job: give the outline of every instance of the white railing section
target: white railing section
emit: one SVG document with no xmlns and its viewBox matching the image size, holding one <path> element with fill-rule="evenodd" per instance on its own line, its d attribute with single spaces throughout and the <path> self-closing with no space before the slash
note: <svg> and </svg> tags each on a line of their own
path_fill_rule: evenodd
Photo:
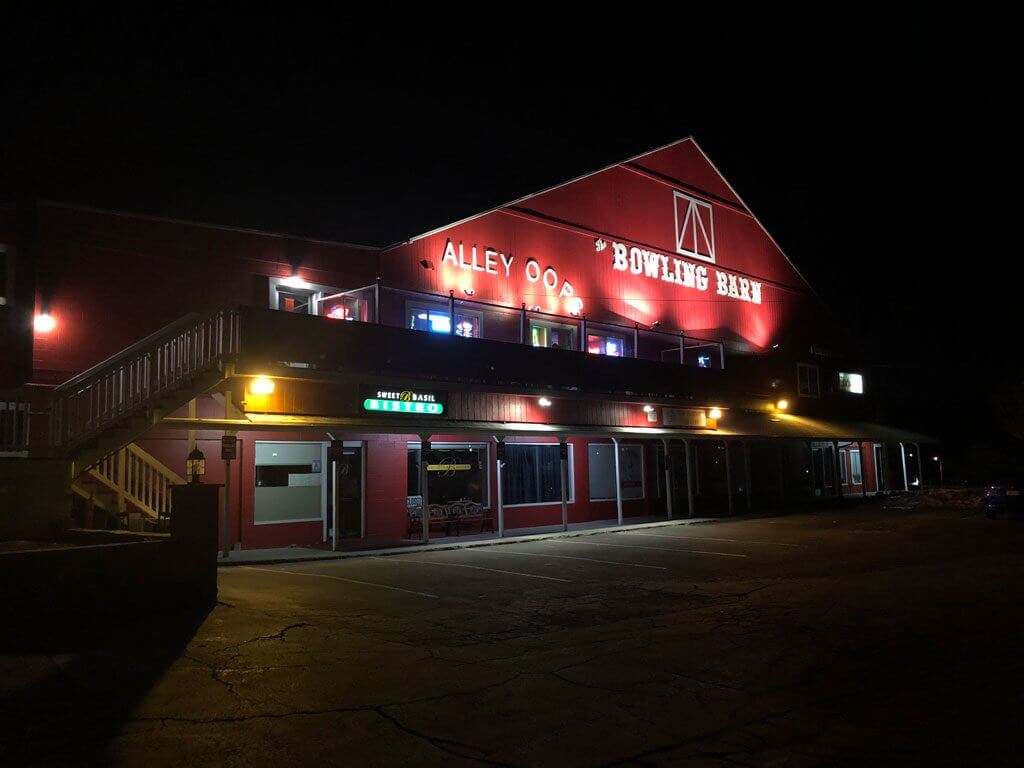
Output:
<svg viewBox="0 0 1024 768">
<path fill-rule="evenodd" d="M 171 487 L 176 484 L 183 484 L 185 480 L 135 444 L 129 445 L 108 456 L 90 470 L 89 474 L 148 516 L 158 520 L 169 515 L 171 511 Z M 123 510 L 125 506 L 123 502 L 118 506 Z"/>
<path fill-rule="evenodd" d="M 190 315 L 136 344 L 53 390 L 51 429 L 51 440 L 56 447 L 69 448 L 98 435 L 126 417 L 143 412 L 162 394 L 188 383 L 200 374 L 220 365 L 225 356 L 237 353 L 240 340 L 238 311 L 229 309 L 215 311 L 205 315 Z"/>
</svg>

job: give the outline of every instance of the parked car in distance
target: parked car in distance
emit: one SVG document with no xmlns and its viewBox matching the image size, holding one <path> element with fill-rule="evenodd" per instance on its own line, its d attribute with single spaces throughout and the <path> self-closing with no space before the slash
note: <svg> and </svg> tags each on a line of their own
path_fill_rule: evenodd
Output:
<svg viewBox="0 0 1024 768">
<path fill-rule="evenodd" d="M 991 483 L 985 486 L 983 494 L 983 501 L 987 518 L 995 518 L 1000 512 L 1019 514 L 1024 508 L 1021 492 L 1021 483 L 1016 480 L 1007 480 Z"/>
</svg>

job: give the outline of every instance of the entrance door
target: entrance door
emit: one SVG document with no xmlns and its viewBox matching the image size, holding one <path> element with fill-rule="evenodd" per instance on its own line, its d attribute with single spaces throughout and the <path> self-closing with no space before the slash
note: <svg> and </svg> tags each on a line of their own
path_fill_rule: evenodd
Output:
<svg viewBox="0 0 1024 768">
<path fill-rule="evenodd" d="M 835 463 L 833 450 L 832 446 L 814 446 L 811 454 L 812 462 L 812 472 L 815 496 L 830 496 L 835 493 L 833 482 Z"/>
<path fill-rule="evenodd" d="M 363 450 L 362 446 L 346 446 L 336 462 L 335 482 L 336 486 L 337 514 L 339 538 L 362 538 L 362 458 Z"/>
</svg>

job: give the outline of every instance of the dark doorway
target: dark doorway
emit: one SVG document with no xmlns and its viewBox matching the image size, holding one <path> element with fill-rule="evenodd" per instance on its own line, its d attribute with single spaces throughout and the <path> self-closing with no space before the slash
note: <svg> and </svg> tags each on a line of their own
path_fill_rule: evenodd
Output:
<svg viewBox="0 0 1024 768">
<path fill-rule="evenodd" d="M 362 473 L 363 450 L 362 446 L 345 446 L 341 455 L 337 458 L 335 475 L 336 491 L 334 495 L 337 505 L 336 517 L 340 539 L 362 538 L 362 496 L 363 492 Z"/>
</svg>

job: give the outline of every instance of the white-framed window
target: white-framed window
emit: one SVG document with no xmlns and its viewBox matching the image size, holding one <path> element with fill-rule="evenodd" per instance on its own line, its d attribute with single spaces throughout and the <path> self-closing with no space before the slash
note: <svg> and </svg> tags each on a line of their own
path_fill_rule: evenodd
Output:
<svg viewBox="0 0 1024 768">
<path fill-rule="evenodd" d="M 545 320 L 530 318 L 529 323 L 529 344 L 534 347 L 557 348 L 574 350 L 578 348 L 577 341 L 577 328 L 573 325 Z"/>
<path fill-rule="evenodd" d="M 820 397 L 820 370 L 817 365 L 802 363 L 797 363 L 798 395 L 805 397 Z"/>
<path fill-rule="evenodd" d="M 850 461 L 850 471 L 851 481 L 853 485 L 861 485 L 863 481 L 861 458 L 861 451 L 858 449 L 851 449 L 849 453 Z"/>
<path fill-rule="evenodd" d="M 326 507 L 326 487 L 324 470 L 327 447 L 324 442 L 276 441 L 256 441 L 254 520 L 255 525 L 322 521 Z"/>
<path fill-rule="evenodd" d="M 503 500 L 506 507 L 561 503 L 561 484 L 560 443 L 506 443 L 506 453 L 503 486 Z M 568 480 L 567 499 L 569 503 L 574 502 L 574 446 L 568 444 Z"/>
<path fill-rule="evenodd" d="M 863 394 L 864 390 L 863 374 L 858 373 L 838 372 L 838 378 L 840 391 L 855 394 Z"/>
<path fill-rule="evenodd" d="M 587 333 L 587 352 L 593 354 L 620 357 L 624 356 L 626 342 L 624 337 L 616 334 L 602 332 L 598 333 Z"/>
<path fill-rule="evenodd" d="M 615 479 L 615 444 L 592 443 L 588 445 L 589 475 L 589 493 L 591 501 L 608 500 L 616 500 Z M 622 444 L 619 448 L 620 458 L 621 493 L 624 500 L 645 498 L 645 484 L 643 446 L 639 445 Z"/>
<path fill-rule="evenodd" d="M 301 314 L 319 314 L 318 304 L 323 297 L 335 295 L 339 293 L 338 289 L 330 286 L 309 283 L 293 278 L 270 277 L 269 282 L 269 305 L 271 309 Z"/>
<path fill-rule="evenodd" d="M 446 504 L 463 501 L 471 501 L 486 507 L 490 507 L 489 468 L 489 447 L 487 443 L 455 442 L 432 442 L 428 459 L 429 504 Z M 421 447 L 419 441 L 408 442 L 407 466 L 407 498 L 419 497 L 421 504 L 420 477 Z"/>
<path fill-rule="evenodd" d="M 451 318 L 448 304 L 442 301 L 435 302 L 411 301 L 406 304 L 406 327 L 410 329 L 445 334 L 451 334 Z M 481 338 L 483 333 L 483 317 L 481 312 L 456 306 L 454 335 L 470 338 Z"/>
</svg>

